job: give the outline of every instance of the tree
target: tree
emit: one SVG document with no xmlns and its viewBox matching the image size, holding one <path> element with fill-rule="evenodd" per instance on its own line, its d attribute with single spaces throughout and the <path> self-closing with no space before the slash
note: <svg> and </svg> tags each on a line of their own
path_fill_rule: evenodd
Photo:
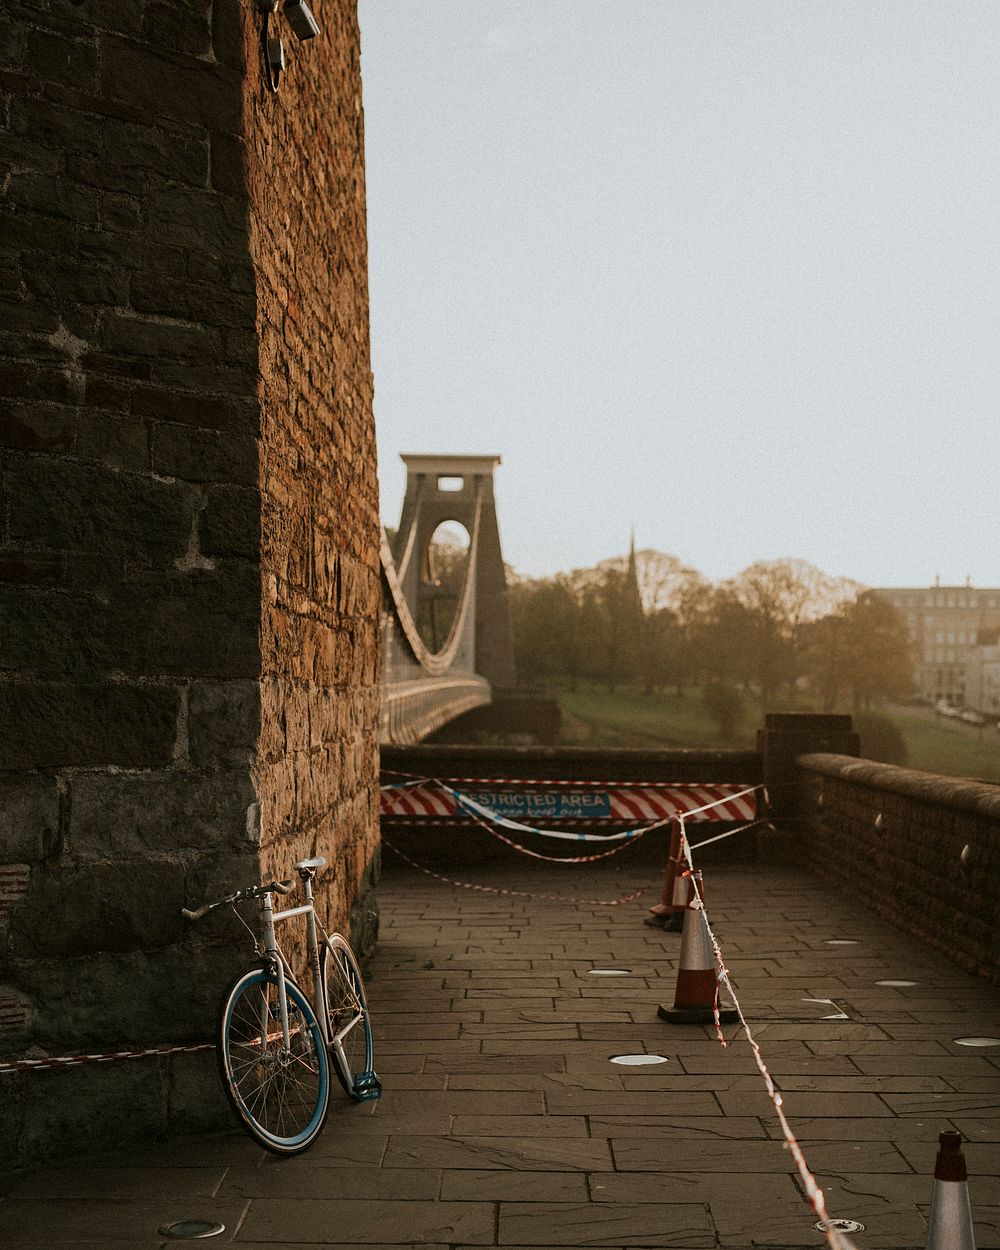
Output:
<svg viewBox="0 0 1000 1250">
<path fill-rule="evenodd" d="M 743 714 L 743 696 L 737 687 L 714 681 L 705 685 L 702 694 L 703 701 L 709 714 L 716 723 L 721 737 L 726 740 L 731 739 Z"/>
<path fill-rule="evenodd" d="M 803 673 L 802 642 L 810 624 L 828 612 L 845 590 L 847 583 L 832 579 L 807 562 L 798 559 L 754 563 L 718 589 L 722 599 L 721 614 L 728 628 L 727 645 L 740 649 L 734 663 L 741 669 L 744 688 L 755 693 L 763 707 L 770 706 L 782 688 L 792 691 Z"/>
<path fill-rule="evenodd" d="M 511 580 L 508 587 L 513 641 L 519 671 L 526 679 L 545 681 L 560 676 L 568 676 L 574 684 L 583 671 L 583 632 L 581 628 L 582 611 L 577 592 L 565 574 L 549 579 L 527 580 Z"/>
<path fill-rule="evenodd" d="M 885 700 L 904 697 L 909 692 L 913 657 L 905 621 L 893 605 L 871 592 L 862 592 L 810 626 L 805 636 L 809 680 L 821 698 L 824 711 L 832 711 L 848 694 L 854 711 L 866 710 Z"/>
</svg>

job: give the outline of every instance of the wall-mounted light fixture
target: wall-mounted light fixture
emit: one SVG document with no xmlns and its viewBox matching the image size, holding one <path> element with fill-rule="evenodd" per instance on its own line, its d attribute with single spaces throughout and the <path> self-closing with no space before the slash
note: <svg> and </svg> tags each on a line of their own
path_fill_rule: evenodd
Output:
<svg viewBox="0 0 1000 1250">
<path fill-rule="evenodd" d="M 268 85 L 272 93 L 277 93 L 281 76 L 287 65 L 284 45 L 281 38 L 270 33 L 270 21 L 277 13 L 281 0 L 256 0 L 258 10 L 263 14 L 262 47 Z M 320 34 L 319 25 L 305 0 L 286 0 L 283 6 L 283 12 L 293 32 L 299 40 L 309 40 Z"/>
</svg>

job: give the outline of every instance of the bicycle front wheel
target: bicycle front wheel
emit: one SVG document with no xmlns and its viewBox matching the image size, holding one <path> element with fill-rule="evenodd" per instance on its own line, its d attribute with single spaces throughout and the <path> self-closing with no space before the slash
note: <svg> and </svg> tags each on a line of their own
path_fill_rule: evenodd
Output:
<svg viewBox="0 0 1000 1250">
<path fill-rule="evenodd" d="M 376 1100 L 381 1096 L 381 1084 L 373 1068 L 373 1049 L 372 1034 L 363 980 L 353 950 L 344 938 L 336 934 L 327 938 L 322 948 L 321 961 L 328 1021 L 330 1048 L 334 1068 L 345 1091 L 357 1102 Z"/>
<path fill-rule="evenodd" d="M 268 1149 L 283 1156 L 299 1153 L 311 1145 L 323 1127 L 330 1091 L 329 1062 L 320 1026 L 312 1007 L 296 983 L 285 977 L 290 1046 L 285 1046 L 281 1017 L 278 977 L 263 969 L 255 969 L 238 978 L 225 997 L 221 1014 L 218 1056 L 223 1084 L 230 1102 L 246 1131 Z"/>
</svg>

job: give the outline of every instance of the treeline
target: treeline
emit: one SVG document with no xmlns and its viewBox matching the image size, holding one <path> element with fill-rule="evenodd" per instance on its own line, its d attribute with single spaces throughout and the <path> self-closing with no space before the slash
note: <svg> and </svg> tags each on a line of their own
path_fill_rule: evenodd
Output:
<svg viewBox="0 0 1000 1250">
<path fill-rule="evenodd" d="M 610 688 L 638 683 L 646 692 L 699 685 L 723 733 L 747 697 L 768 710 L 808 693 L 812 703 L 827 711 L 846 706 L 860 711 L 909 692 L 912 660 L 905 622 L 892 605 L 853 582 L 829 577 L 805 561 L 756 562 L 732 579 L 714 584 L 672 555 L 646 550 L 587 569 L 543 579 L 511 578 L 510 591 L 514 643 L 520 678 L 529 682 L 599 680 Z"/>
</svg>

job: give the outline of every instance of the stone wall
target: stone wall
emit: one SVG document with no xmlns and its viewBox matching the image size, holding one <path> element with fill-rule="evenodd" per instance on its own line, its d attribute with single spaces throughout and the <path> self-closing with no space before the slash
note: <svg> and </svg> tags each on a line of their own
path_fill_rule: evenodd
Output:
<svg viewBox="0 0 1000 1250">
<path fill-rule="evenodd" d="M 264 863 L 278 872 L 294 860 L 316 853 L 327 855 L 331 867 L 318 880 L 325 911 L 364 948 L 373 944 L 377 922 L 373 893 L 378 814 L 376 725 L 379 705 L 378 622 L 380 603 L 378 502 L 369 346 L 365 198 L 359 36 L 353 0 L 322 4 L 322 36 L 308 43 L 290 42 L 289 65 L 276 96 L 257 90 L 254 74 L 248 75 L 246 153 L 252 254 L 258 278 L 257 328 L 264 370 L 261 392 L 262 674 L 260 776 Z M 254 63 L 259 35 L 256 21 L 246 29 L 247 59 Z M 289 39 L 288 26 L 278 21 L 276 28 Z"/>
<path fill-rule="evenodd" d="M 1000 982 L 1000 792 L 995 786 L 915 771 L 829 753 L 815 753 L 800 757 L 800 846 L 813 868 L 907 931 L 940 950 L 964 968 Z"/>
<path fill-rule="evenodd" d="M 377 554 L 357 30 L 352 3 L 324 4 L 322 38 L 289 48 L 291 64 L 276 98 L 262 84 L 257 10 L 234 0 L 138 5 L 129 0 L 11 2 L 0 40 L 0 141 L 5 216 L 0 237 L 0 383 L 6 403 L 0 433 L 0 1055 L 59 1054 L 198 1040 L 209 1036 L 220 991 L 249 953 L 243 930 L 218 912 L 192 930 L 179 908 L 275 870 L 284 874 L 298 854 L 317 851 L 331 859 L 330 919 L 364 936 L 376 850 Z M 22 1158 L 148 1132 L 217 1123 L 224 1114 L 210 1055 L 186 1056 L 5 1078 L 0 1138 Z"/>
</svg>

